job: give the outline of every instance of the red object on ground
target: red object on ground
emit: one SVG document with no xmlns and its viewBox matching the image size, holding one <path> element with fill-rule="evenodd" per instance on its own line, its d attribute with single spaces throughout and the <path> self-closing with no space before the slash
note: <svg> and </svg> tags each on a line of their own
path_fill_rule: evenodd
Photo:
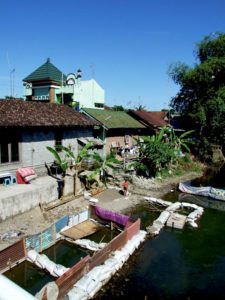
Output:
<svg viewBox="0 0 225 300">
<path fill-rule="evenodd" d="M 30 180 L 36 177 L 35 171 L 31 168 L 27 167 L 25 168 L 20 168 L 16 171 L 17 183 L 20 184 L 27 184 L 31 181 Z"/>
<path fill-rule="evenodd" d="M 16 176 L 18 185 L 19 184 L 26 184 L 26 183 L 18 171 L 16 171 Z"/>
</svg>

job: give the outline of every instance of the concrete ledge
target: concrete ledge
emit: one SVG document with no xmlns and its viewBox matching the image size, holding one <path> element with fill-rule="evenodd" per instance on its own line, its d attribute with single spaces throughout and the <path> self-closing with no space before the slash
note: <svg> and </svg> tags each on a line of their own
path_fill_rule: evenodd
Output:
<svg viewBox="0 0 225 300">
<path fill-rule="evenodd" d="M 58 186 L 57 182 L 54 178 L 48 176 L 40 177 L 37 178 L 29 184 L 16 184 L 8 186 L 0 186 L 0 220 L 4 220 L 8 218 L 27 211 L 37 206 L 41 203 L 42 204 L 49 203 L 56 200 L 58 197 Z"/>
</svg>

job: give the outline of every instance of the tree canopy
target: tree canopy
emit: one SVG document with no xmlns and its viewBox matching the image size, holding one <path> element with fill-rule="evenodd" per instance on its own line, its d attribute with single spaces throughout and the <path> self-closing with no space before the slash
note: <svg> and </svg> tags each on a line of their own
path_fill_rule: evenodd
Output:
<svg viewBox="0 0 225 300">
<path fill-rule="evenodd" d="M 115 105 L 111 108 L 115 111 L 125 111 L 125 108 L 121 105 Z"/>
<path fill-rule="evenodd" d="M 202 41 L 198 43 L 195 52 L 197 63 L 192 67 L 191 67 L 184 63 L 178 62 L 170 66 L 169 71 L 169 75 L 175 83 L 180 85 L 180 89 L 176 96 L 172 98 L 170 105 L 175 110 L 188 119 L 188 129 L 197 129 L 196 132 L 198 132 L 200 140 L 205 140 L 208 142 L 225 146 L 225 134 L 224 130 L 225 124 L 225 43 L 225 33 L 215 33 L 208 36 L 204 37 Z"/>
</svg>

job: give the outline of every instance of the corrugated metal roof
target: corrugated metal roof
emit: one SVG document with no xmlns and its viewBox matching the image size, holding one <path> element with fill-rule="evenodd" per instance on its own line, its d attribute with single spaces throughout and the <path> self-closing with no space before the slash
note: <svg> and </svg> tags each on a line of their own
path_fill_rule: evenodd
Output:
<svg viewBox="0 0 225 300">
<path fill-rule="evenodd" d="M 4 100 L 0 102 L 0 127 L 65 127 L 91 127 L 99 124 L 98 122 L 80 113 L 65 105 L 62 105 L 50 103 L 44 103 L 35 101 L 31 102 L 20 100 Z"/>
<path fill-rule="evenodd" d="M 83 108 L 82 111 L 83 111 L 92 117 L 100 122 L 104 125 L 109 129 L 122 128 L 145 128 L 145 126 L 126 113 L 125 111 L 121 111 L 103 110 L 97 109 Z"/>
<path fill-rule="evenodd" d="M 57 82 L 61 82 L 62 80 L 62 72 L 50 62 L 50 59 L 46 59 L 48 60 L 42 65 L 25 78 L 22 80 L 28 82 L 43 81 L 45 80 Z M 66 79 L 66 77 L 63 73 L 63 81 L 67 80 Z"/>
</svg>

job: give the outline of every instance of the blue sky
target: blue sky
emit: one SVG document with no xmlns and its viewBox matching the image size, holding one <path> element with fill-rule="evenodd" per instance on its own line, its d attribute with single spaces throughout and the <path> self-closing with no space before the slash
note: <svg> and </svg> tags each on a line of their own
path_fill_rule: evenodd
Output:
<svg viewBox="0 0 225 300">
<path fill-rule="evenodd" d="M 14 0 L 10 1 L 1 1 L 0 6 L 0 98 L 10 95 L 10 73 L 14 68 L 13 79 L 14 95 L 18 97 L 23 95 L 22 79 L 28 75 L 47 60 L 49 56 L 52 63 L 66 74 L 74 72 L 80 67 L 84 80 L 94 77 L 99 84 L 104 88 L 106 104 L 111 105 L 121 105 L 132 108 L 139 105 L 143 105 L 150 110 L 160 110 L 167 107 L 170 100 L 177 92 L 179 87 L 174 84 L 167 74 L 170 64 L 181 61 L 193 66 L 196 61 L 194 54 L 196 43 L 200 42 L 204 36 L 214 32 L 225 32 L 225 0 L 92 0 L 42 1 Z"/>
</svg>

